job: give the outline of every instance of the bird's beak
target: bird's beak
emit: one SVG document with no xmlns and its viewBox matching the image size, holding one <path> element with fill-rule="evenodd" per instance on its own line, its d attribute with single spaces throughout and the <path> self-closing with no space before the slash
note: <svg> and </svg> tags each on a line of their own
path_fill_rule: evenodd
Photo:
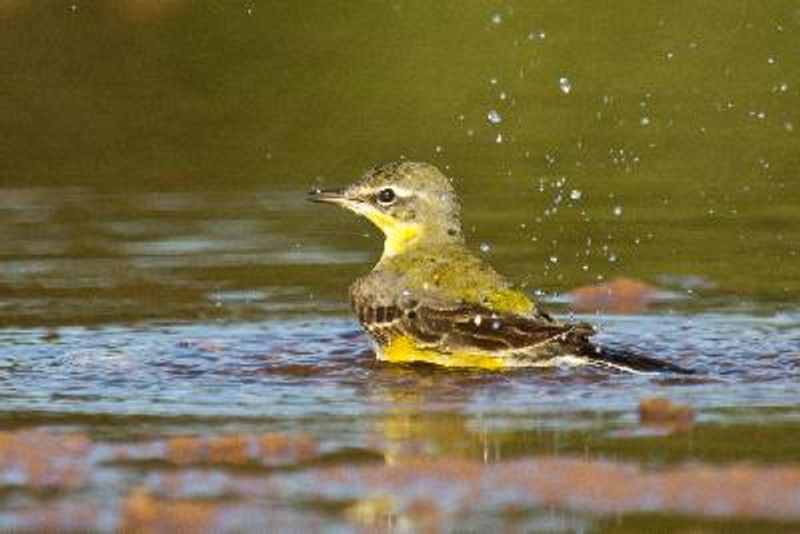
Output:
<svg viewBox="0 0 800 534">
<path fill-rule="evenodd" d="M 349 199 L 344 194 L 344 189 L 332 189 L 324 190 L 316 188 L 308 193 L 307 200 L 313 202 L 335 204 L 341 205 L 347 203 Z"/>
</svg>

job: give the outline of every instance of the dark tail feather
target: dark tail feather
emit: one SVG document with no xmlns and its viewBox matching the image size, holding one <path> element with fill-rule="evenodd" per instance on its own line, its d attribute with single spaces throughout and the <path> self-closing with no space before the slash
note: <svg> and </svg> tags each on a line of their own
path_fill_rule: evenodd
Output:
<svg viewBox="0 0 800 534">
<path fill-rule="evenodd" d="M 585 354 L 591 361 L 597 365 L 635 372 L 656 373 L 666 372 L 686 375 L 695 373 L 694 370 L 688 369 L 667 361 L 661 360 L 648 356 L 624 349 L 604 347 L 588 346 Z"/>
</svg>

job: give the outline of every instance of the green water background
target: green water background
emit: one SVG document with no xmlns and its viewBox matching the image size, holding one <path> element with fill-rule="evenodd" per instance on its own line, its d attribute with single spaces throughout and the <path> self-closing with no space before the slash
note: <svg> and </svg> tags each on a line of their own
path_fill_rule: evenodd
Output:
<svg viewBox="0 0 800 534">
<path fill-rule="evenodd" d="M 371 229 L 347 215 L 299 203 L 311 184 L 347 184 L 369 166 L 402 157 L 431 161 L 456 177 L 472 242 L 491 245 L 490 260 L 530 288 L 560 291 L 625 274 L 657 283 L 668 277 L 703 276 L 700 286 L 743 299 L 794 302 L 800 288 L 800 186 L 797 174 L 800 161 L 800 5 L 796 1 L 638 2 L 389 2 L 357 3 L 297 2 L 143 1 L 51 2 L 15 0 L 0 11 L 0 183 L 3 188 L 42 188 L 60 200 L 67 188 L 116 193 L 121 199 L 113 202 L 101 195 L 73 210 L 60 210 L 61 225 L 76 228 L 137 191 L 206 194 L 197 215 L 215 211 L 214 197 L 277 197 L 268 214 L 286 243 L 300 247 L 324 246 L 376 256 L 379 243 L 360 236 Z M 360 259 L 332 269 L 324 258 L 320 268 L 292 272 L 265 263 L 244 273 L 208 273 L 217 285 L 237 287 L 293 282 L 334 297 L 370 262 Z M 503 118 L 497 125 L 486 119 L 492 109 Z M 69 254 L 93 258 L 90 246 Z"/>
</svg>

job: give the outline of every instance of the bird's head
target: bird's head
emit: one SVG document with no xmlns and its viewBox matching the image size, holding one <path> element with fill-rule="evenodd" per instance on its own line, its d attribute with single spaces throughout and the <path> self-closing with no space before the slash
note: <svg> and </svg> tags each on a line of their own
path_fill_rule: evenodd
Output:
<svg viewBox="0 0 800 534">
<path fill-rule="evenodd" d="M 338 190 L 314 190 L 309 195 L 309 200 L 340 205 L 369 219 L 386 235 L 384 255 L 391 256 L 403 253 L 412 247 L 422 243 L 433 245 L 463 240 L 459 217 L 459 205 L 451 181 L 432 165 L 419 162 L 402 161 L 385 164 L 370 169 L 356 182 L 347 188 Z"/>
</svg>

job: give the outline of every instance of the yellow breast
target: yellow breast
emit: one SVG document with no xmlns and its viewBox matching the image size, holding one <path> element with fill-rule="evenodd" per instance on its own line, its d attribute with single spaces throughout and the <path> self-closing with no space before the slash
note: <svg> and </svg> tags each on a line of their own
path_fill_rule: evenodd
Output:
<svg viewBox="0 0 800 534">
<path fill-rule="evenodd" d="M 442 352 L 434 349 L 418 347 L 412 339 L 406 336 L 400 336 L 392 340 L 378 355 L 381 360 L 394 363 L 404 363 L 423 362 L 447 367 L 470 368 L 489 370 L 500 370 L 507 366 L 506 360 L 488 353 L 474 352 Z"/>
</svg>

